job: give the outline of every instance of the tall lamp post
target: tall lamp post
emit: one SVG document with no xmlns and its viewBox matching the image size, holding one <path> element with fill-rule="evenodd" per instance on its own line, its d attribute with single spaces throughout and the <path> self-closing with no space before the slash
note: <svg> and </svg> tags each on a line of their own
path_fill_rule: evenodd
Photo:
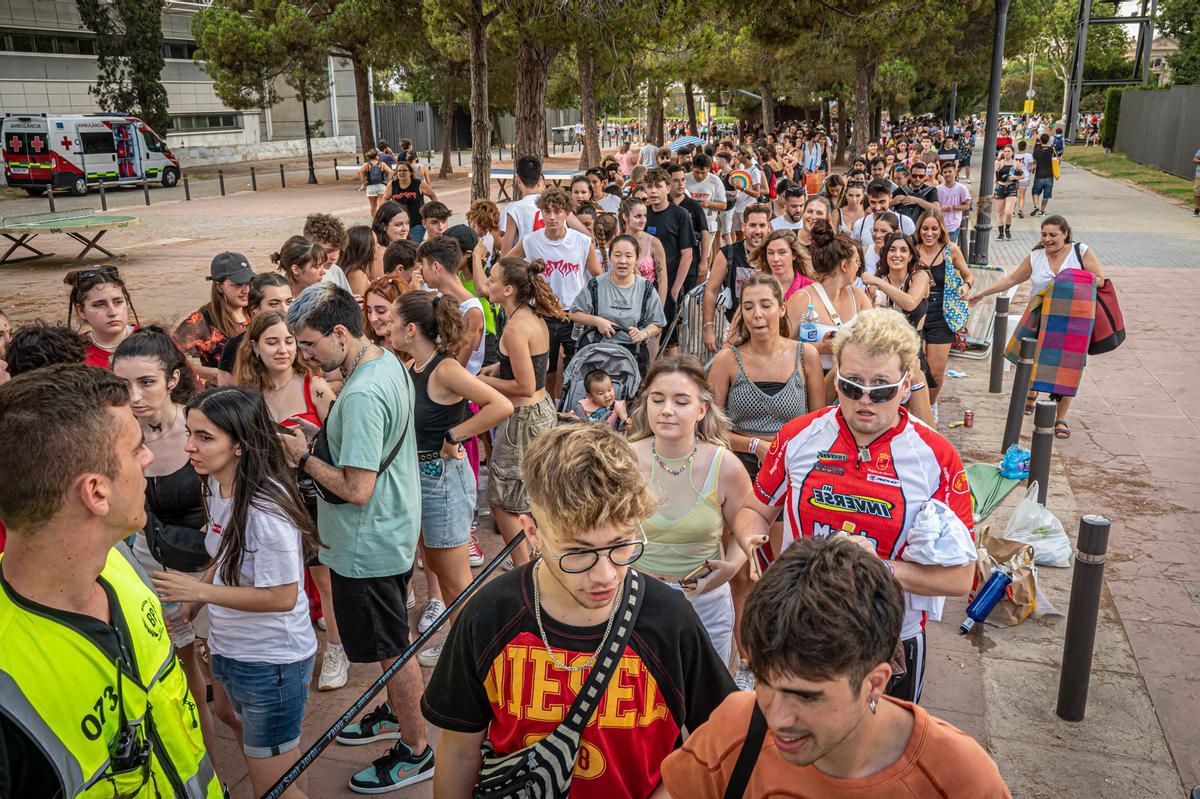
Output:
<svg viewBox="0 0 1200 799">
<path fill-rule="evenodd" d="M 995 0 L 995 29 L 992 56 L 990 85 L 980 177 L 979 202 L 977 220 L 975 227 L 976 238 L 970 253 L 970 260 L 973 265 L 988 266 L 988 252 L 992 227 L 991 218 L 994 184 L 994 167 L 996 155 L 996 141 L 1000 109 L 1000 97 L 1006 23 L 1011 0 Z"/>
</svg>

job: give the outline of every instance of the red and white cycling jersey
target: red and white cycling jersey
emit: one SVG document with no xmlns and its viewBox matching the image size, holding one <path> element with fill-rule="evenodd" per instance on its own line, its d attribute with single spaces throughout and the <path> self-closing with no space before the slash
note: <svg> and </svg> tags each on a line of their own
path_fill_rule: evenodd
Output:
<svg viewBox="0 0 1200 799">
<path fill-rule="evenodd" d="M 866 446 L 859 447 L 836 405 L 794 419 L 781 429 L 755 480 L 755 493 L 762 502 L 771 505 L 786 504 L 783 548 L 802 536 L 826 538 L 840 531 L 871 538 L 881 559 L 899 559 L 907 541 L 907 533 L 921 508 L 933 498 L 947 504 L 971 531 L 973 524 L 969 484 L 958 452 L 944 437 L 900 408 L 900 422 Z M 926 614 L 913 608 L 906 595 L 906 609 L 901 638 L 909 638 L 921 632 Z"/>
</svg>

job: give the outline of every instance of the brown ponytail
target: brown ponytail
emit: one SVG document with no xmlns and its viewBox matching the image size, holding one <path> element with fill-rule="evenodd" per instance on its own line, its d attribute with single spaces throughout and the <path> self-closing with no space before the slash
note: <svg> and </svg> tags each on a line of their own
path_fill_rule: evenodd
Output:
<svg viewBox="0 0 1200 799">
<path fill-rule="evenodd" d="M 515 256 L 505 256 L 498 264 L 505 285 L 510 286 L 514 289 L 518 304 L 528 305 L 537 315 L 561 320 L 567 318 L 567 314 L 547 282 L 541 275 L 546 270 L 546 263 L 541 259 L 536 259 L 530 262 Z"/>
<path fill-rule="evenodd" d="M 444 296 L 434 296 L 431 292 L 417 291 L 401 294 L 394 304 L 395 311 L 401 318 L 403 324 L 414 324 L 421 335 L 429 341 L 435 344 L 436 349 L 443 354 L 454 356 L 465 340 L 466 331 L 462 316 L 457 306 L 452 299 Z"/>
</svg>

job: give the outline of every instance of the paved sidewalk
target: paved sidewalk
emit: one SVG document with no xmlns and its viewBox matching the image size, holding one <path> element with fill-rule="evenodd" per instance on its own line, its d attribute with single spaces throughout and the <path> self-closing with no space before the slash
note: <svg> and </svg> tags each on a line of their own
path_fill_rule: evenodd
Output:
<svg viewBox="0 0 1200 799">
<path fill-rule="evenodd" d="M 1189 267 L 1199 267 L 1200 225 L 1187 211 L 1148 192 L 1069 166 L 1050 210 L 1065 215 L 1074 227 L 1074 238 L 1094 246 L 1107 275 L 1116 281 L 1130 337 L 1121 350 L 1091 359 L 1071 412 L 1072 438 L 1056 442 L 1048 504 L 1074 539 L 1081 513 L 1099 513 L 1113 520 L 1087 716 L 1080 725 L 1063 722 L 1054 716 L 1064 625 L 1063 618 L 1041 618 L 1004 630 L 989 627 L 965 640 L 950 627 L 963 617 L 963 601 L 948 603 L 945 623 L 930 625 L 930 663 L 925 704 L 980 739 L 992 751 L 1016 797 L 1182 797 L 1200 778 L 1200 560 L 1191 533 L 1200 517 L 1200 400 L 1196 399 L 1200 358 L 1194 353 L 1200 293 Z M 959 419 L 966 406 L 976 411 L 975 428 L 945 430 L 967 461 L 996 461 L 1009 394 L 986 394 L 987 362 L 953 359 L 950 366 L 970 375 L 950 382 L 941 405 L 942 420 Z M 1015 220 L 1013 242 L 991 243 L 994 263 L 1015 266 L 1035 242 L 1039 219 Z M 1071 569 L 1041 568 L 1038 581 L 1046 599 L 1064 614 L 1068 610 Z M 1023 491 L 1017 489 L 985 522 L 994 534 L 1002 532 Z M 1016 311 L 1022 309 L 1029 290 L 1024 286 Z M 1024 447 L 1032 425 L 1026 416 Z"/>
</svg>

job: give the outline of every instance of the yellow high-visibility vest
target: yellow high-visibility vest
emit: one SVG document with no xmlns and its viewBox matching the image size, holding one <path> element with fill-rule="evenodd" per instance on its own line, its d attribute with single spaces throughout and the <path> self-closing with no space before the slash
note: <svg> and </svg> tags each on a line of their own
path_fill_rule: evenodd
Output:
<svg viewBox="0 0 1200 799">
<path fill-rule="evenodd" d="M 196 706 L 164 625 L 161 603 L 122 554 L 112 549 L 99 579 L 116 599 L 112 621 L 121 642 L 121 657 L 116 661 L 84 635 L 14 594 L 7 584 L 0 585 L 0 710 L 37 743 L 55 769 L 68 797 L 96 797 L 130 799 L 219 799 L 224 795 L 205 750 Z M 127 729 L 133 734 L 134 750 L 148 750 L 140 765 L 121 771 L 109 753 L 120 735 L 122 705 Z"/>
</svg>

